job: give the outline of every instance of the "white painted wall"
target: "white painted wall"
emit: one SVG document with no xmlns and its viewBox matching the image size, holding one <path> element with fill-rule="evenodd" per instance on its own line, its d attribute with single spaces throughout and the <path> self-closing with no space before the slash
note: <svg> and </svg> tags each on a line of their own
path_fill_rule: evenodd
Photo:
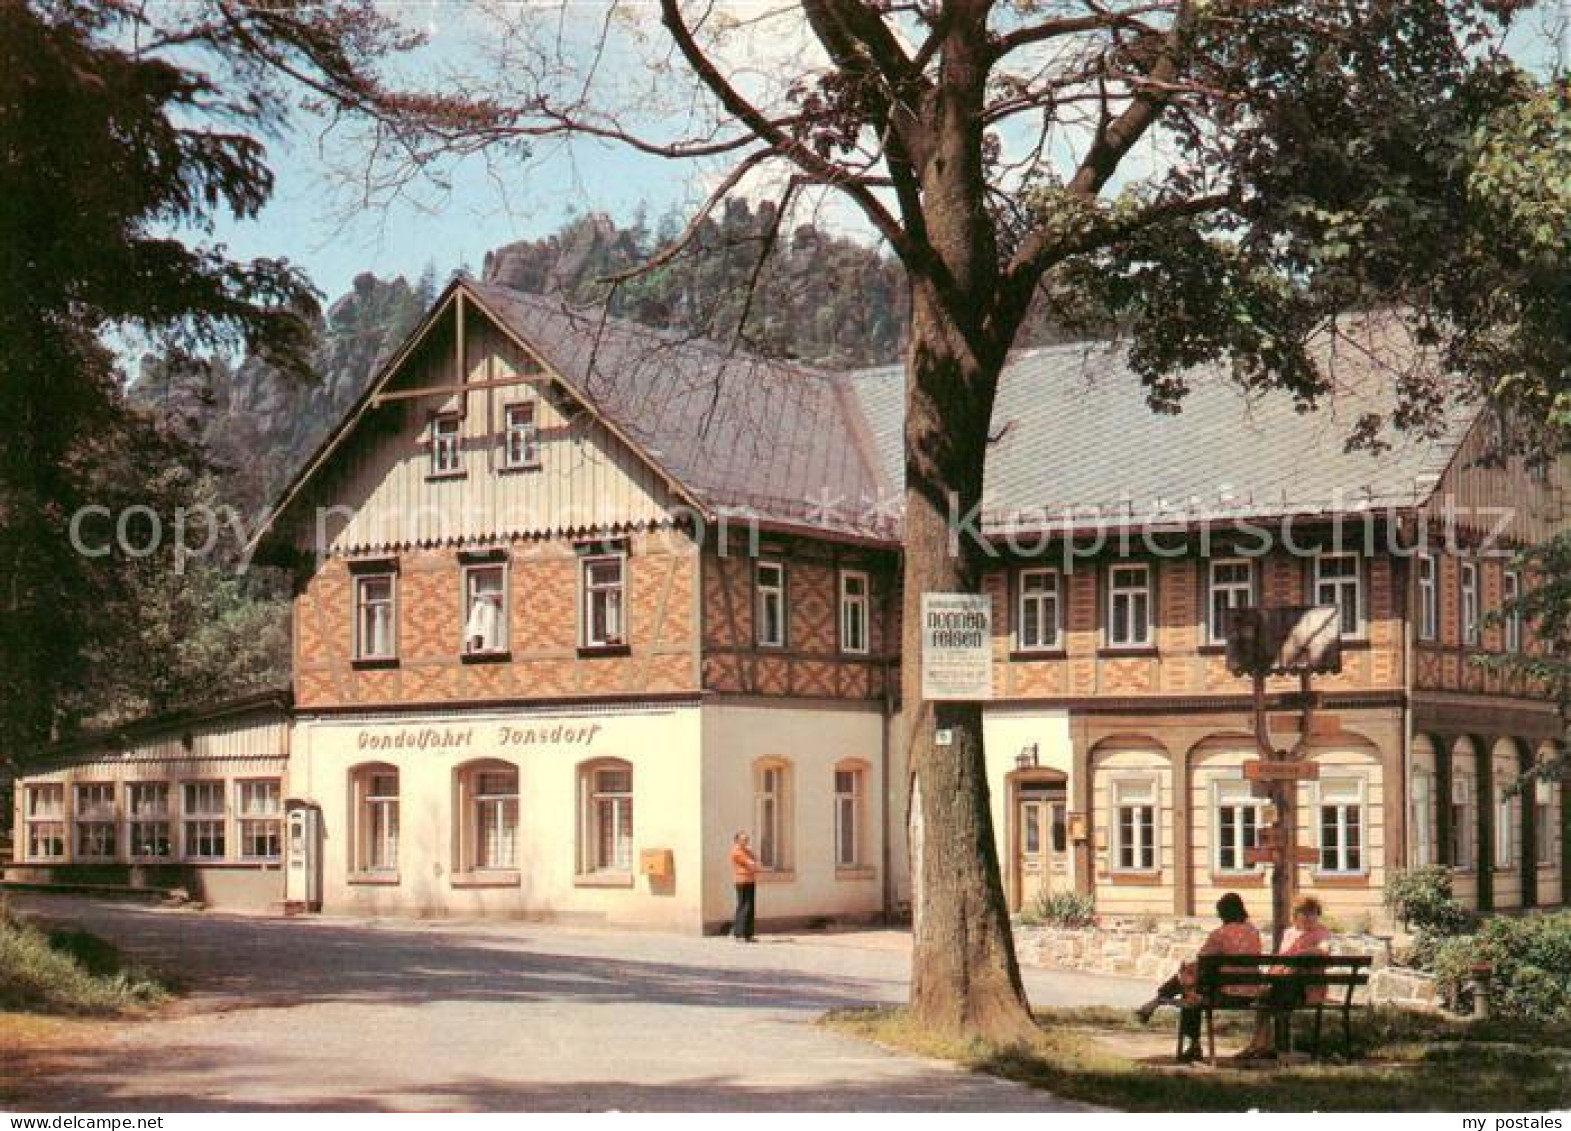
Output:
<svg viewBox="0 0 1571 1131">
<path fill-rule="evenodd" d="M 872 919 L 883 909 L 883 858 L 879 800 L 884 790 L 881 762 L 883 721 L 877 707 L 807 707 L 710 703 L 703 706 L 703 760 L 702 815 L 704 874 L 703 920 L 712 929 L 730 920 L 734 909 L 734 886 L 728 858 L 734 832 L 746 828 L 755 838 L 754 765 L 760 758 L 782 758 L 791 764 L 790 870 L 779 877 L 760 876 L 757 896 L 759 921 L 808 919 L 823 916 Z M 836 872 L 833 840 L 835 766 L 848 758 L 865 763 L 863 856 L 867 866 L 852 873 Z"/>
<path fill-rule="evenodd" d="M 699 709 L 695 706 L 653 706 L 599 711 L 400 716 L 396 718 L 302 718 L 299 723 L 291 763 L 290 795 L 321 805 L 325 834 L 323 879 L 324 911 L 356 914 L 497 915 L 696 931 L 699 925 L 702 862 L 695 800 L 700 796 Z M 484 888 L 454 887 L 455 768 L 477 757 L 515 764 L 519 773 L 518 886 Z M 633 765 L 635 874 L 629 886 L 586 886 L 578 877 L 578 766 L 588 758 L 617 757 Z M 397 765 L 400 775 L 400 864 L 397 885 L 351 883 L 348 834 L 351 768 L 368 761 Z M 362 746 L 362 735 L 378 736 L 423 726 L 473 728 L 474 742 L 461 749 L 373 749 Z M 566 728 L 600 727 L 591 742 L 548 741 L 524 747 L 499 745 L 498 726 L 552 728 L 560 724 Z M 670 848 L 675 860 L 674 882 L 664 886 L 636 873 L 640 850 Z"/>
</svg>

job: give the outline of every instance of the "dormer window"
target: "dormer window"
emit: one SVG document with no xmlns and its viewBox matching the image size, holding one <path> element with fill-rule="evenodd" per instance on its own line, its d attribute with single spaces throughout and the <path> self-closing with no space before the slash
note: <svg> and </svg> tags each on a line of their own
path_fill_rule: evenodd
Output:
<svg viewBox="0 0 1571 1131">
<path fill-rule="evenodd" d="M 462 473 L 460 438 L 460 419 L 457 415 L 449 414 L 434 417 L 431 424 L 430 475 L 436 477 L 457 475 Z"/>
<path fill-rule="evenodd" d="M 528 401 L 507 405 L 504 411 L 504 436 L 503 467 L 506 471 L 539 467 L 538 439 L 535 402 Z"/>
</svg>

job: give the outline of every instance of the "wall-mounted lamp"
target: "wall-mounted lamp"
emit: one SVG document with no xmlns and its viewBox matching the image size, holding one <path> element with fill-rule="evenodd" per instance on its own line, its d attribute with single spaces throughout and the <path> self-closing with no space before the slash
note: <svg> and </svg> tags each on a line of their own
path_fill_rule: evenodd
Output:
<svg viewBox="0 0 1571 1131">
<path fill-rule="evenodd" d="M 1021 770 L 1036 768 L 1038 764 L 1038 756 L 1039 750 L 1037 742 L 1023 747 L 1015 759 L 1017 768 Z"/>
</svg>

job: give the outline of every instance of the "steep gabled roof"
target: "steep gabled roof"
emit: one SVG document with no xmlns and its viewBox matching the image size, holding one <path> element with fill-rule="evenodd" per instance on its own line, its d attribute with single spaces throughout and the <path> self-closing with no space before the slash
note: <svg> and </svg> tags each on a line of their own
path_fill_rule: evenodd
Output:
<svg viewBox="0 0 1571 1131">
<path fill-rule="evenodd" d="M 579 396 L 713 513 L 741 509 L 770 524 L 886 540 L 896 533 L 884 502 L 889 492 L 879 461 L 863 431 L 859 408 L 845 377 L 782 361 L 764 359 L 702 339 L 654 330 L 591 310 L 489 284 L 467 281 L 466 287 L 480 306 L 532 349 Z"/>
<path fill-rule="evenodd" d="M 991 532 L 1127 522 L 1174 522 L 1413 507 L 1425 502 L 1477 414 L 1460 406 L 1448 416 L 1441 436 L 1395 435 L 1385 451 L 1347 450 L 1347 441 L 1365 414 L 1391 412 L 1403 370 L 1432 363 L 1408 341 L 1393 341 L 1384 329 L 1380 349 L 1349 350 L 1335 364 L 1336 389 L 1315 411 L 1299 411 L 1285 392 L 1245 393 L 1222 366 L 1195 370 L 1179 415 L 1154 412 L 1122 346 L 1098 342 L 1017 351 L 1006 366 L 996 398 L 984 490 L 983 529 Z M 903 370 L 892 365 L 851 374 L 886 471 L 896 482 L 902 474 Z"/>
<path fill-rule="evenodd" d="M 766 526 L 878 541 L 894 539 L 898 521 L 889 509 L 890 493 L 847 378 L 786 362 L 763 359 L 710 342 L 646 328 L 553 298 L 535 296 L 460 276 L 435 300 L 429 313 L 388 361 L 281 493 L 278 505 L 253 540 L 253 547 L 274 536 L 282 517 L 305 492 L 308 484 L 355 430 L 358 421 L 460 294 L 537 357 L 572 398 L 596 414 L 619 439 L 711 520 L 733 512 L 752 517 Z"/>
<path fill-rule="evenodd" d="M 984 531 L 1153 522 L 1168 523 L 1416 507 L 1426 502 L 1479 413 L 1458 406 L 1437 437 L 1397 434 L 1384 452 L 1347 451 L 1346 441 L 1365 414 L 1391 412 L 1403 381 L 1437 363 L 1389 320 L 1347 326 L 1321 347 L 1336 350 L 1335 388 L 1315 412 L 1300 411 L 1285 392 L 1245 393 L 1221 365 L 1189 373 L 1190 392 L 1178 417 L 1153 411 L 1121 345 L 1099 342 L 1017 351 L 1006 366 L 996 400 L 985 486 Z M 458 292 L 535 355 L 555 378 L 708 518 L 740 511 L 769 526 L 889 543 L 899 540 L 904 378 L 900 365 L 836 375 L 604 316 L 600 312 L 462 277 L 456 280 L 284 493 L 285 507 L 352 431 L 356 421 Z"/>
</svg>

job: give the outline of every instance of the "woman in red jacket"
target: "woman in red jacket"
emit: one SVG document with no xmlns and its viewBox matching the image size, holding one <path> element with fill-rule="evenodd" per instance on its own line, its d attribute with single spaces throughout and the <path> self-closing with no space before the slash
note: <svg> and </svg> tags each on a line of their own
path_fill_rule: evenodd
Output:
<svg viewBox="0 0 1571 1131">
<path fill-rule="evenodd" d="M 1178 1004 L 1181 1010 L 1180 1029 L 1185 1044 L 1178 1058 L 1185 1063 L 1197 1060 L 1202 1056 L 1199 1044 L 1201 1013 L 1197 1004 L 1188 999 L 1198 974 L 1195 962 L 1183 963 L 1177 974 L 1158 988 L 1156 996 L 1136 1011 L 1142 1021 L 1148 1021 L 1157 1008 L 1164 1004 Z M 1213 930 L 1199 950 L 1198 955 L 1259 955 L 1262 948 L 1259 932 L 1248 920 L 1247 908 L 1238 893 L 1228 892 L 1217 901 L 1216 911 L 1223 924 Z M 1229 985 L 1222 988 L 1224 996 L 1252 1001 L 1259 987 L 1252 985 Z"/>
</svg>

